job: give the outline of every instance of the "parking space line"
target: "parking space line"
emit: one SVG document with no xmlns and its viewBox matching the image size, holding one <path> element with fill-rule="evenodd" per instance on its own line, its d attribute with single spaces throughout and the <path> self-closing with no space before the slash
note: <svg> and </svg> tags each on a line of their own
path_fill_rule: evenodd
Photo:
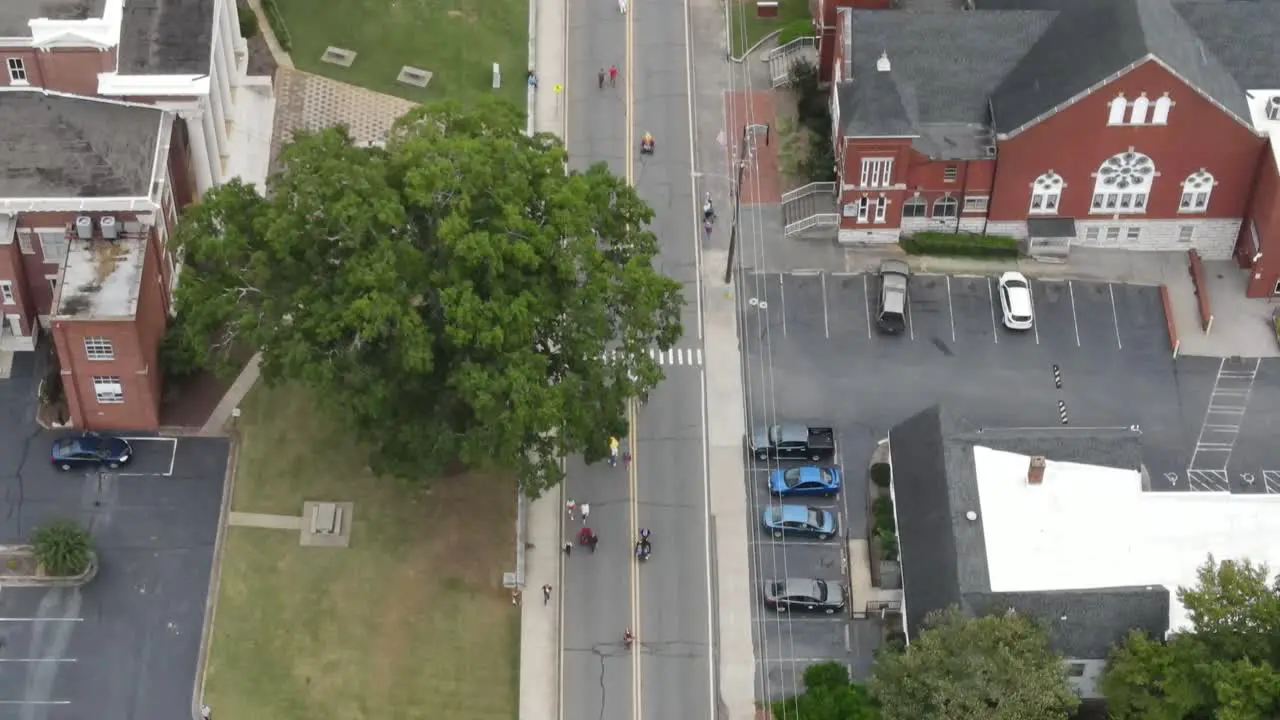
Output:
<svg viewBox="0 0 1280 720">
<path fill-rule="evenodd" d="M 1037 321 L 1033 321 L 1033 331 L 1036 343 L 1038 345 L 1040 344 L 1040 340 L 1038 332 L 1038 328 L 1040 323 Z M 1032 296 L 1032 307 L 1035 308 L 1034 297 L 1034 291 L 1030 285 L 1028 285 L 1028 291 Z"/>
<path fill-rule="evenodd" d="M 868 283 L 866 274 L 863 274 L 862 278 L 864 287 L 864 312 L 868 338 L 872 339 L 872 334 L 870 312 L 870 299 Z"/>
<path fill-rule="evenodd" d="M 781 318 L 781 325 L 784 337 L 784 339 L 787 335 L 786 313 L 785 306 L 785 289 L 784 274 L 779 273 L 779 280 L 780 296 L 781 310 L 780 314 Z"/>
<path fill-rule="evenodd" d="M 779 539 L 766 538 L 766 539 L 750 541 L 750 544 L 754 546 L 809 546 L 839 548 L 838 542 L 809 540 L 791 540 L 783 538 Z"/>
<path fill-rule="evenodd" d="M 1116 337 L 1118 349 L 1123 349 L 1118 323 L 1118 316 L 1114 294 L 1114 286 L 1109 283 L 1108 287 L 1113 313 L 1113 321 L 1116 333 Z"/>
<path fill-rule="evenodd" d="M 145 441 L 156 442 L 167 442 L 171 444 L 170 455 L 170 462 L 167 471 L 160 476 L 167 477 L 172 476 L 176 458 L 176 450 L 178 442 L 178 438 L 162 437 L 122 437 L 121 439 L 131 442 Z M 154 473 L 117 473 L 121 476 L 139 476 L 154 475 Z"/>
<path fill-rule="evenodd" d="M 823 303 L 824 334 L 827 339 L 830 339 L 829 324 L 829 317 L 827 291 L 825 273 L 820 273 Z"/>
<path fill-rule="evenodd" d="M 796 617 L 793 613 L 770 611 L 769 614 L 761 614 L 754 618 L 754 622 L 780 622 L 784 621 L 790 623 L 823 623 L 844 622 L 844 618 L 835 615 L 824 617 Z"/>
<path fill-rule="evenodd" d="M 987 284 L 989 304 L 991 312 L 991 316 L 993 332 L 993 342 L 998 345 L 998 332 L 995 307 L 992 287 L 991 282 L 992 282 L 991 278 L 987 278 Z"/>
<path fill-rule="evenodd" d="M 1076 342 L 1078 347 L 1081 345 L 1080 340 L 1078 322 L 1074 297 L 1073 284 L 1071 280 L 1067 280 L 1068 287 L 1073 319 L 1073 326 L 1075 333 Z"/>
<path fill-rule="evenodd" d="M 84 618 L 76 617 L 72 618 L 56 617 L 16 617 L 12 618 L 4 617 L 0 617 L 0 622 L 83 622 Z"/>
<path fill-rule="evenodd" d="M 74 658 L 0 658 L 0 663 L 74 663 L 78 660 Z"/>
<path fill-rule="evenodd" d="M 956 336 L 953 305 L 951 293 L 951 289 L 950 276 L 945 276 L 946 282 L 946 287 L 948 299 L 948 303 L 950 322 L 950 326 L 953 343 L 956 341 Z"/>
<path fill-rule="evenodd" d="M 72 704 L 70 700 L 44 700 L 40 701 L 34 700 L 0 700 L 0 705 L 19 705 L 50 706 L 55 705 L 59 706 Z"/>
<path fill-rule="evenodd" d="M 910 298 L 909 295 L 906 303 L 907 309 L 907 324 L 911 340 L 914 341 L 914 331 L 912 318 Z M 909 289 L 907 293 L 911 293 Z"/>
<path fill-rule="evenodd" d="M 790 657 L 786 658 L 761 658 L 757 659 L 757 663 L 819 663 L 836 661 L 837 660 L 829 657 L 823 658 L 799 657 Z"/>
</svg>

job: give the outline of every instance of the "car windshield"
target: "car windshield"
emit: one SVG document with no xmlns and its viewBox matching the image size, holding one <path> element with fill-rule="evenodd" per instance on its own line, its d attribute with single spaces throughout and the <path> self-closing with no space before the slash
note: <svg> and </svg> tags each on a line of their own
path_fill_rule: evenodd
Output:
<svg viewBox="0 0 1280 720">
<path fill-rule="evenodd" d="M 833 472 L 829 469 L 824 468 L 820 471 L 822 480 L 824 484 L 829 485 L 834 485 L 834 476 Z"/>
<path fill-rule="evenodd" d="M 1016 313 L 1011 315 L 1011 318 L 1015 321 L 1022 322 L 1026 322 L 1031 321 L 1032 317 L 1028 315 L 1016 314 Z"/>
<path fill-rule="evenodd" d="M 825 602 L 828 598 L 828 587 L 826 582 L 822 580 L 816 580 L 814 584 L 815 588 L 815 592 L 819 601 Z"/>
<path fill-rule="evenodd" d="M 801 479 L 800 469 L 796 468 L 792 468 L 784 471 L 783 476 L 784 481 L 787 487 L 794 487 L 800 483 Z"/>
<path fill-rule="evenodd" d="M 1010 279 L 1005 282 L 1006 286 L 1012 290 L 1020 290 L 1028 288 L 1027 284 L 1020 280 Z"/>
<path fill-rule="evenodd" d="M 769 509 L 769 513 L 768 515 L 770 522 L 779 523 L 783 521 L 783 507 L 775 506 Z"/>
<path fill-rule="evenodd" d="M 824 525 L 822 517 L 822 511 L 814 508 L 809 508 L 807 514 L 807 524 L 812 527 L 820 528 Z"/>
</svg>

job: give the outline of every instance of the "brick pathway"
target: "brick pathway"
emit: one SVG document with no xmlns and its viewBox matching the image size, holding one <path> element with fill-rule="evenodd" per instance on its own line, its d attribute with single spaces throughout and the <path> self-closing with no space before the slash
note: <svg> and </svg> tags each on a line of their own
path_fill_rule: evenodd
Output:
<svg viewBox="0 0 1280 720">
<path fill-rule="evenodd" d="M 727 161 L 731 176 L 736 178 L 737 169 L 732 165 L 740 154 L 740 147 L 743 143 L 744 128 L 749 124 L 771 126 L 770 132 L 760 130 L 749 140 L 755 160 L 748 162 L 743 176 L 741 201 L 745 204 L 775 204 L 781 202 L 782 180 L 778 162 L 776 129 L 771 127 L 775 121 L 775 93 L 771 91 L 727 92 L 725 98 L 727 125 L 725 132 L 729 141 L 726 146 L 730 155 Z"/>
<path fill-rule="evenodd" d="M 417 105 L 412 102 L 287 67 L 280 67 L 276 76 L 275 90 L 277 98 L 277 107 L 272 145 L 272 162 L 273 170 L 281 145 L 289 139 L 294 130 L 318 130 L 338 124 L 346 124 L 354 140 L 359 143 L 383 140 L 394 121 Z"/>
</svg>

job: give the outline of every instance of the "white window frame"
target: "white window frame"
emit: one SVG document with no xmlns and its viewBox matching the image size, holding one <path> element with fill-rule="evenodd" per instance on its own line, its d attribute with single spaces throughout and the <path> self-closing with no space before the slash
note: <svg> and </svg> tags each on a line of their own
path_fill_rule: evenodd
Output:
<svg viewBox="0 0 1280 720">
<path fill-rule="evenodd" d="M 1178 212 L 1186 214 L 1206 213 L 1213 188 L 1217 183 L 1212 174 L 1202 168 L 1189 175 L 1183 183 Z"/>
<path fill-rule="evenodd" d="M 8 57 L 6 64 L 9 78 L 12 85 L 29 85 L 29 79 L 24 59 L 20 57 Z"/>
<path fill-rule="evenodd" d="M 1273 289 L 1273 295 L 1280 295 L 1280 279 L 1278 279 Z"/>
<path fill-rule="evenodd" d="M 87 359 L 91 361 L 112 361 L 115 359 L 114 354 L 114 348 L 113 344 L 109 338 L 101 336 L 87 336 L 82 339 Z"/>
<path fill-rule="evenodd" d="M 1125 112 L 1128 104 L 1123 94 L 1121 94 L 1109 102 L 1108 118 L 1107 123 L 1110 126 L 1124 125 Z"/>
<path fill-rule="evenodd" d="M 61 264 L 65 262 L 69 249 L 70 243 L 66 235 L 67 231 L 61 228 L 55 229 L 36 229 L 39 237 L 42 261 L 46 264 Z M 55 258 L 51 258 L 48 250 L 47 238 L 54 236 L 55 234 L 60 236 L 60 240 L 62 247 L 61 257 Z"/>
<path fill-rule="evenodd" d="M 1142 214 L 1146 212 L 1148 199 L 1158 173 L 1155 165 L 1151 158 L 1130 148 L 1103 161 L 1095 175 L 1095 181 L 1090 210 L 1090 214 Z M 1114 158 L 1122 158 L 1127 155 L 1133 155 L 1132 162 L 1142 166 L 1150 165 L 1150 172 L 1142 175 L 1135 174 L 1128 176 L 1137 179 L 1125 186 L 1111 185 L 1106 182 L 1108 176 L 1102 172 Z M 1121 183 L 1128 178 L 1122 177 Z"/>
<path fill-rule="evenodd" d="M 17 232 L 19 245 L 21 254 L 27 255 L 31 255 L 35 254 L 34 244 L 34 240 L 38 239 L 38 235 L 34 230 L 26 228 L 19 228 Z"/>
<path fill-rule="evenodd" d="M 1126 228 L 1125 239 L 1125 243 L 1136 243 L 1141 241 L 1141 227 L 1130 227 Z"/>
<path fill-rule="evenodd" d="M 96 400 L 100 404 L 124 404 L 123 388 L 121 382 L 121 378 L 117 376 L 92 376 L 92 382 Z"/>
<path fill-rule="evenodd" d="M 882 223 L 886 222 L 886 218 L 888 201 L 885 196 L 880 196 L 876 201 L 874 218 L 874 222 L 878 223 Z"/>
<path fill-rule="evenodd" d="M 875 188 L 890 187 L 892 183 L 893 158 L 862 158 L 861 163 L 860 187 Z"/>
<path fill-rule="evenodd" d="M 856 222 L 862 223 L 867 222 L 869 210 L 869 198 L 866 196 L 862 196 L 857 201 L 857 205 Z"/>
<path fill-rule="evenodd" d="M 949 219 L 958 217 L 959 213 L 959 204 L 955 197 L 949 195 L 945 195 L 935 200 L 932 209 L 931 219 Z M 946 215 L 939 214 L 939 207 L 946 206 L 951 209 L 951 213 Z"/>
<path fill-rule="evenodd" d="M 949 183 L 957 181 L 958 176 L 958 166 L 954 165 L 949 165 L 944 167 L 943 174 L 943 182 Z"/>
<path fill-rule="evenodd" d="M 1195 225 L 1181 225 L 1179 228 L 1179 234 L 1178 241 L 1181 243 L 1191 243 L 1194 238 Z"/>
<path fill-rule="evenodd" d="M 1057 215 L 1059 209 L 1062 190 L 1065 186 L 1065 182 L 1061 176 L 1056 174 L 1052 169 L 1035 179 L 1032 184 L 1032 190 L 1029 213 L 1035 215 Z"/>
<path fill-rule="evenodd" d="M 1147 124 L 1148 111 L 1150 107 L 1150 102 L 1144 93 L 1131 103 L 1129 123 L 1133 125 L 1142 125 Z"/>
<path fill-rule="evenodd" d="M 1151 124 L 1160 125 L 1166 125 L 1173 102 L 1167 93 L 1156 99 L 1151 120 Z"/>
<path fill-rule="evenodd" d="M 0 281 L 0 300 L 2 300 L 4 305 L 16 305 L 16 297 L 14 293 L 13 285 L 12 281 L 4 280 L 6 281 Z"/>
<path fill-rule="evenodd" d="M 1100 234 L 1099 229 L 1096 227 L 1086 228 L 1085 237 L 1085 242 L 1097 242 Z"/>
<path fill-rule="evenodd" d="M 989 204 L 989 197 L 985 196 L 966 196 L 963 202 L 963 212 L 971 213 L 987 212 Z"/>
<path fill-rule="evenodd" d="M 929 204 L 922 196 L 914 196 L 905 202 L 903 208 L 903 218 L 924 218 L 928 217 L 929 209 Z M 919 207 L 921 211 L 917 214 L 909 214 L 908 207 L 914 208 Z"/>
<path fill-rule="evenodd" d="M 1106 242 L 1111 243 L 1116 243 L 1119 241 L 1120 233 L 1120 228 L 1117 226 L 1112 226 L 1107 228 L 1106 235 Z"/>
</svg>

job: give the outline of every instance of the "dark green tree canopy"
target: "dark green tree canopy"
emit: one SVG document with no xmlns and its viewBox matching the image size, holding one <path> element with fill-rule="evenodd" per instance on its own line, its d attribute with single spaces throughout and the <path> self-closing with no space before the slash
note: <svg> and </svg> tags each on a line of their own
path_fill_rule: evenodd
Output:
<svg viewBox="0 0 1280 720">
<path fill-rule="evenodd" d="M 878 720 L 880 716 L 864 687 L 851 682 L 847 668 L 843 663 L 834 661 L 814 664 L 806 668 L 803 674 L 805 693 L 772 703 L 772 720 Z"/>
<path fill-rule="evenodd" d="M 282 170 L 273 176 L 268 199 L 236 181 L 211 191 L 185 215 L 177 237 L 189 263 L 176 294 L 180 319 L 174 344 L 206 366 L 218 365 L 235 344 L 260 350 L 265 381 L 298 380 L 314 389 L 370 445 L 374 469 L 406 477 L 427 477 L 455 464 L 516 470 L 528 492 L 535 494 L 559 481 L 558 457 L 582 453 L 591 461 L 605 456 L 609 435 L 625 435 L 625 402 L 650 390 L 663 377 L 649 350 L 669 348 L 680 336 L 681 287 L 653 269 L 659 243 L 647 227 L 653 214 L 631 187 L 599 165 L 584 172 L 566 172 L 564 150 L 553 135 L 524 136 L 522 115 L 511 105 L 495 101 L 466 112 L 449 103 L 416 109 L 399 121 L 385 149 L 356 147 L 342 127 L 298 136 L 281 151 Z"/>
<path fill-rule="evenodd" d="M 1065 720 L 1078 708 L 1080 700 L 1068 682 L 1064 660 L 1051 650 L 1046 630 L 1026 616 L 1014 614 L 969 618 L 954 609 L 931 615 L 926 630 L 903 651 L 882 653 L 873 668 L 869 688 L 886 720 Z"/>
<path fill-rule="evenodd" d="M 1280 578 L 1273 578 L 1266 565 L 1256 565 L 1246 559 L 1216 563 L 1212 557 L 1199 570 L 1196 588 L 1179 588 L 1178 595 L 1190 617 L 1192 628 L 1173 635 L 1167 643 L 1136 631 L 1113 649 L 1100 683 L 1113 717 L 1119 720 L 1175 720 L 1209 718 L 1216 720 L 1260 720 L 1280 717 L 1280 585 Z"/>
</svg>

